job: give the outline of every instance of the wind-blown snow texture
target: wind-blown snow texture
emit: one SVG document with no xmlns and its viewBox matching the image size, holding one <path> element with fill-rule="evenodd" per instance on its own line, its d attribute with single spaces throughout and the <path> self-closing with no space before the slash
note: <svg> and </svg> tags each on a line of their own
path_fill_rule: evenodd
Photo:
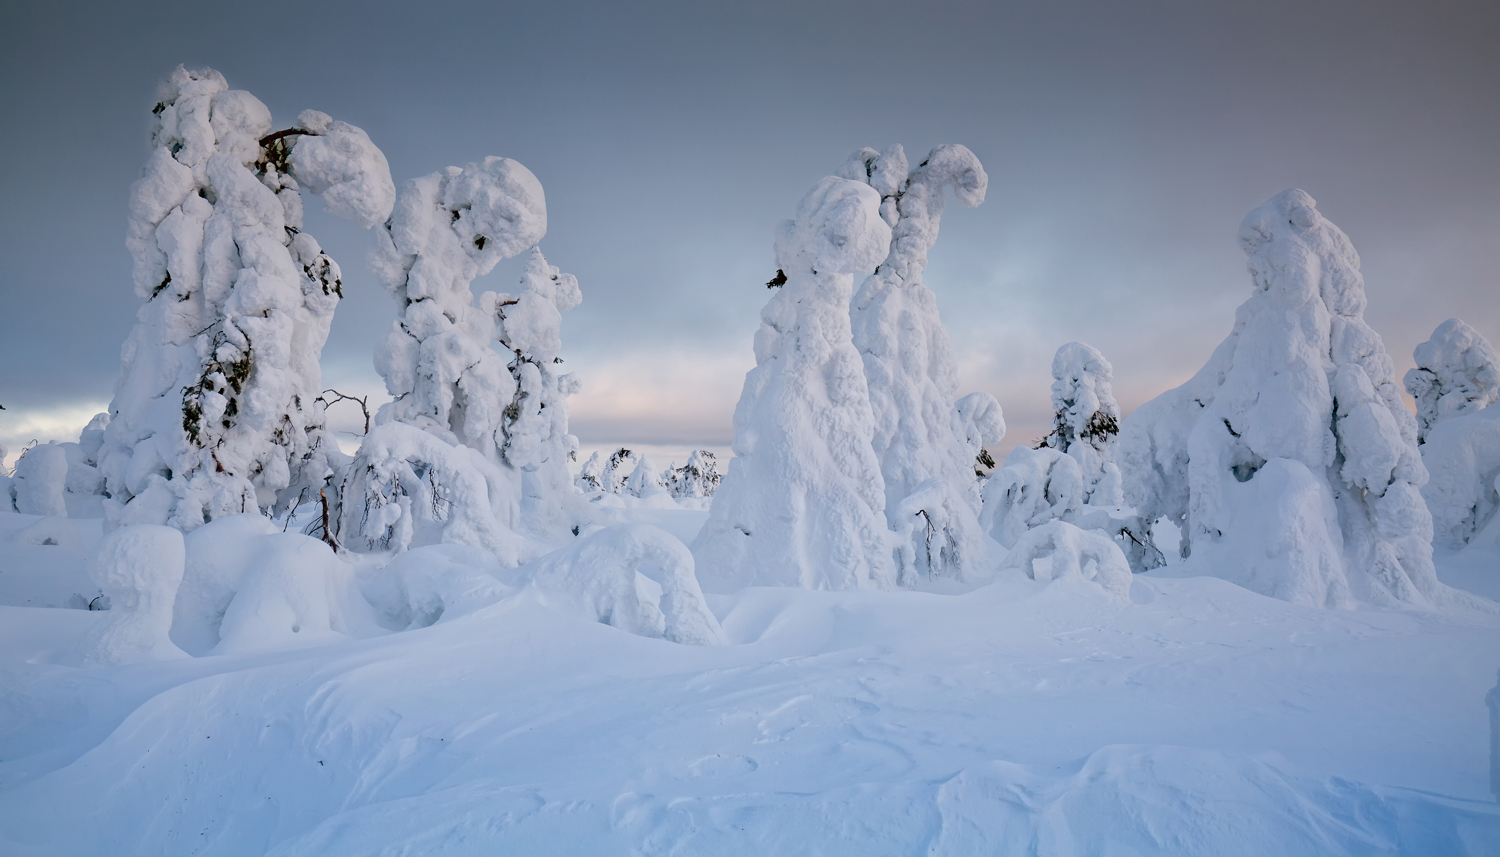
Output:
<svg viewBox="0 0 1500 857">
<path fill-rule="evenodd" d="M 1430 605 L 1447 597 L 1435 575 L 1431 555 L 1432 519 L 1418 491 L 1428 478 L 1416 448 L 1416 422 L 1401 401 L 1392 363 L 1376 333 L 1361 320 L 1366 302 L 1358 257 L 1346 236 L 1317 211 L 1314 200 L 1302 190 L 1287 190 L 1248 215 L 1239 230 L 1254 285 L 1252 296 L 1239 308 L 1233 332 L 1192 380 L 1142 406 L 1125 421 L 1120 449 L 1128 499 L 1149 522 L 1164 517 L 1183 528 L 1183 550 L 1210 552 L 1215 572 L 1258 592 L 1304 604 L 1347 607 L 1357 603 Z"/>
<path fill-rule="evenodd" d="M 1448 418 L 1478 411 L 1500 400 L 1500 357 L 1484 337 L 1460 319 L 1451 318 L 1439 325 L 1429 340 L 1417 346 L 1414 352 L 1415 367 L 1407 372 L 1404 379 L 1406 390 L 1416 399 L 1419 442 L 1423 442 L 1436 424 Z"/>
<path fill-rule="evenodd" d="M 131 191 L 128 245 L 133 257 L 135 293 L 145 301 L 122 353 L 123 364 L 98 460 L 111 496 L 111 516 L 122 523 L 168 524 L 185 532 L 223 515 L 291 507 L 307 488 L 316 491 L 343 460 L 324 424 L 318 359 L 341 293 L 340 269 L 302 229 L 301 185 L 325 193 L 329 211 L 366 226 L 385 219 L 395 199 L 386 159 L 361 130 L 314 111 L 303 111 L 296 127 L 274 134 L 270 111 L 249 93 L 229 89 L 222 75 L 209 69 L 190 73 L 179 66 L 159 92 L 151 155 Z"/>
<path fill-rule="evenodd" d="M 884 487 L 873 445 L 875 429 L 861 358 L 852 341 L 849 310 L 854 274 L 872 269 L 886 256 L 892 231 L 880 215 L 881 197 L 867 184 L 827 176 L 800 201 L 795 220 L 783 221 L 776 235 L 776 257 L 786 281 L 763 309 L 755 343 L 757 366 L 748 373 L 734 417 L 734 458 L 713 500 L 709 520 L 693 546 L 700 580 L 708 591 L 731 591 L 750 585 L 782 585 L 824 589 L 861 587 L 888 588 L 896 583 L 891 534 L 886 524 Z"/>
<path fill-rule="evenodd" d="M 853 341 L 862 358 L 874 422 L 873 447 L 882 469 L 888 525 L 902 537 L 898 551 L 900 580 L 907 585 L 920 576 L 966 579 L 986 562 L 986 547 L 977 519 L 980 501 L 974 463 L 981 447 L 1001 441 L 1004 430 L 992 419 L 976 435 L 954 406 L 958 387 L 957 364 L 939 315 L 935 295 L 923 282 L 923 271 L 938 234 L 947 188 L 964 207 L 978 206 L 985 198 L 988 177 L 974 154 L 961 145 L 940 145 L 910 171 L 903 147 L 894 144 L 882 154 L 866 147 L 852 155 L 841 172 L 844 178 L 867 183 L 880 194 L 880 214 L 893 230 L 888 254 L 854 296 L 851 309 Z"/>
</svg>

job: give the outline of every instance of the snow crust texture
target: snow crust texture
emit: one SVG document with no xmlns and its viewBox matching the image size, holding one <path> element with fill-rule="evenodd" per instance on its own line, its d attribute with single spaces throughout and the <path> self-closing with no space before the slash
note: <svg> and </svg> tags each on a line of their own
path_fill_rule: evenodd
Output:
<svg viewBox="0 0 1500 857">
<path fill-rule="evenodd" d="M 786 281 L 761 312 L 762 324 L 755 338 L 756 367 L 749 372 L 734 416 L 734 458 L 714 498 L 708 522 L 692 547 L 702 582 L 711 591 L 731 591 L 750 585 L 787 585 L 820 589 L 887 588 L 896 584 L 891 535 L 885 520 L 885 491 L 874 443 L 875 425 L 861 357 L 853 342 L 849 316 L 854 274 L 872 269 L 887 255 L 892 229 L 882 217 L 880 195 L 867 184 L 830 176 L 823 179 L 799 202 L 795 219 L 783 222 L 777 232 L 775 256 Z"/>
<path fill-rule="evenodd" d="M 329 210 L 365 226 L 386 219 L 395 195 L 385 159 L 360 129 L 308 110 L 298 120 L 305 124 L 275 133 L 269 109 L 247 92 L 231 90 L 218 71 L 177 68 L 161 88 L 152 135 L 152 152 L 131 192 L 128 244 L 133 260 L 135 293 L 144 301 L 122 353 L 122 367 L 97 463 L 108 484 L 110 518 L 121 523 L 168 524 L 186 533 L 217 517 L 262 509 L 284 511 L 324 484 L 344 459 L 324 427 L 318 359 L 343 288 L 339 267 L 302 228 L 302 187 L 325 194 Z"/>
<path fill-rule="evenodd" d="M 1417 450 L 1416 422 L 1401 401 L 1391 361 L 1379 338 L 1362 320 L 1365 298 L 1358 257 L 1346 236 L 1317 211 L 1314 200 L 1302 190 L 1288 190 L 1247 215 L 1239 233 L 1255 290 L 1238 311 L 1233 332 L 1192 380 L 1142 406 L 1124 423 L 1120 451 L 1128 499 L 1148 522 L 1164 517 L 1183 528 L 1183 550 L 1210 552 L 1216 572 L 1259 592 L 1307 604 L 1346 608 L 1356 603 L 1432 605 L 1448 592 L 1437 581 L 1431 559 L 1432 518 L 1418 491 L 1428 478 Z"/>
<path fill-rule="evenodd" d="M 1451 318 L 1439 325 L 1429 340 L 1417 346 L 1414 352 L 1415 367 L 1407 372 L 1404 379 L 1406 390 L 1416 399 L 1419 443 L 1424 442 L 1434 426 L 1445 419 L 1482 410 L 1500 399 L 1500 358 L 1492 346 L 1480 333 L 1460 319 Z"/>
</svg>

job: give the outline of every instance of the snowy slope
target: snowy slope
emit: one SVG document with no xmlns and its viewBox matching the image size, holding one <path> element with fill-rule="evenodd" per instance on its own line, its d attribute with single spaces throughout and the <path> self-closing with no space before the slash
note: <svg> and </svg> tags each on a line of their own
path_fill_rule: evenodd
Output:
<svg viewBox="0 0 1500 857">
<path fill-rule="evenodd" d="M 1288 604 L 1194 572 L 1191 562 L 1133 580 L 1130 603 L 1113 602 L 1092 587 L 1007 579 L 962 595 L 758 588 L 711 599 L 733 646 L 685 646 L 639 637 L 556 610 L 532 589 L 431 628 L 295 651 L 87 670 L 65 665 L 100 613 L 0 606 L 0 852 L 7 855 L 148 853 L 237 855 L 698 854 L 1488 854 L 1500 840 L 1500 812 L 1487 790 L 1489 731 L 1484 699 L 1500 662 L 1500 618 L 1412 611 L 1335 611 Z M 0 568 L 20 562 L 7 541 Z"/>
</svg>

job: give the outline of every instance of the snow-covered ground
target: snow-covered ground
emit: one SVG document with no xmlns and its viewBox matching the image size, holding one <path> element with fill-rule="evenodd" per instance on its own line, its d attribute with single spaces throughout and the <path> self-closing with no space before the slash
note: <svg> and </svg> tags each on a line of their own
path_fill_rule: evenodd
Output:
<svg viewBox="0 0 1500 857">
<path fill-rule="evenodd" d="M 1490 730 L 1485 700 L 1500 665 L 1500 615 L 1315 608 L 1267 598 L 1181 563 L 1133 578 L 1128 604 L 1111 600 L 1091 584 L 1006 577 L 959 594 L 754 588 L 708 599 L 732 644 L 694 647 L 634 635 L 553 607 L 533 588 L 431 627 L 292 650 L 93 668 L 75 666 L 81 639 L 108 613 L 36 606 L 87 593 L 86 554 L 99 537 L 98 523 L 0 514 L 0 706 L 0 852 L 9 855 L 120 854 L 312 855 L 677 854 L 1494 854 L 1500 841 L 1500 811 L 1488 789 Z M 1438 555 L 1444 580 L 1495 595 L 1500 547 L 1482 536 L 1465 553 Z M 691 539 L 707 512 L 621 507 L 611 513 Z"/>
</svg>

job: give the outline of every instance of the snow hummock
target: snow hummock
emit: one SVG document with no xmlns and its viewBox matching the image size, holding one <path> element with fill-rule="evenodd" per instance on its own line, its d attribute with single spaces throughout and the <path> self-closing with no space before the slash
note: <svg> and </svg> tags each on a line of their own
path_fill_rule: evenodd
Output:
<svg viewBox="0 0 1500 857">
<path fill-rule="evenodd" d="M 1119 450 L 1127 497 L 1146 522 L 1164 518 L 1182 528 L 1183 552 L 1210 554 L 1206 568 L 1258 592 L 1307 604 L 1347 608 L 1355 603 L 1432 605 L 1447 597 L 1431 564 L 1432 519 L 1418 491 L 1428 478 L 1417 451 L 1416 422 L 1401 400 L 1392 362 L 1378 336 L 1362 319 L 1366 302 L 1358 257 L 1345 234 L 1319 213 L 1312 198 L 1302 190 L 1287 190 L 1248 215 L 1239 231 L 1255 290 L 1238 311 L 1234 330 L 1192 380 L 1142 406 L 1125 421 Z"/>
<path fill-rule="evenodd" d="M 867 184 L 829 176 L 818 182 L 799 203 L 795 220 L 783 221 L 776 235 L 776 257 L 785 281 L 761 312 L 762 324 L 755 338 L 756 367 L 748 373 L 734 416 L 734 457 L 715 495 L 707 524 L 693 546 L 701 582 L 710 591 L 732 591 L 748 585 L 781 585 L 823 589 L 861 587 L 888 588 L 896 583 L 891 533 L 886 524 L 884 483 L 873 445 L 875 428 L 861 357 L 853 342 L 849 313 L 854 274 L 872 269 L 886 256 L 892 231 L 880 214 L 880 195 Z"/>
<path fill-rule="evenodd" d="M 1419 442 L 1425 443 L 1427 436 L 1434 426 L 1445 419 L 1482 410 L 1500 399 L 1500 358 L 1492 346 L 1480 333 L 1460 319 L 1450 318 L 1437 327 L 1429 340 L 1418 345 L 1414 352 L 1415 367 L 1407 372 L 1404 379 L 1405 388 L 1416 400 Z"/>
<path fill-rule="evenodd" d="M 164 526 L 141 525 L 121 527 L 106 535 L 99 544 L 90 562 L 90 576 L 111 604 L 104 620 L 94 626 L 83 644 L 83 660 L 88 665 L 109 666 L 148 660 L 169 660 L 188 656 L 169 639 L 176 595 L 184 572 L 184 546 L 182 533 Z"/>
<path fill-rule="evenodd" d="M 222 75 L 210 69 L 190 72 L 179 66 L 161 87 L 151 139 L 152 152 L 131 192 L 128 244 L 133 259 L 135 292 L 144 302 L 122 354 L 123 363 L 97 460 L 110 496 L 109 515 L 114 522 L 168 524 L 186 532 L 218 517 L 263 509 L 286 510 L 323 485 L 344 459 L 324 426 L 319 357 L 342 292 L 339 268 L 302 227 L 301 186 L 327 191 L 330 211 L 365 225 L 385 219 L 393 198 L 386 160 L 359 129 L 309 112 L 318 128 L 295 127 L 274 133 L 270 111 L 249 92 L 230 90 Z"/>
<path fill-rule="evenodd" d="M 852 154 L 841 173 L 844 178 L 867 183 L 880 195 L 880 214 L 893 229 L 887 256 L 856 292 L 851 306 L 853 342 L 861 354 L 874 420 L 873 449 L 881 465 L 888 525 L 903 539 L 898 551 L 900 581 L 908 586 L 921 576 L 969 579 L 987 562 L 986 547 L 977 519 L 980 501 L 974 462 L 981 448 L 1003 439 L 995 419 L 980 423 L 965 419 L 954 405 L 959 384 L 956 360 L 938 312 L 936 296 L 923 282 L 923 272 L 938 235 L 948 188 L 964 207 L 978 206 L 985 198 L 988 177 L 977 158 L 963 145 L 945 145 L 934 148 L 920 164 L 910 169 L 903 149 L 898 143 L 881 154 L 867 147 Z M 971 400 L 968 411 L 999 414 L 999 406 L 988 394 L 972 394 L 989 399 L 982 408 Z"/>
</svg>

